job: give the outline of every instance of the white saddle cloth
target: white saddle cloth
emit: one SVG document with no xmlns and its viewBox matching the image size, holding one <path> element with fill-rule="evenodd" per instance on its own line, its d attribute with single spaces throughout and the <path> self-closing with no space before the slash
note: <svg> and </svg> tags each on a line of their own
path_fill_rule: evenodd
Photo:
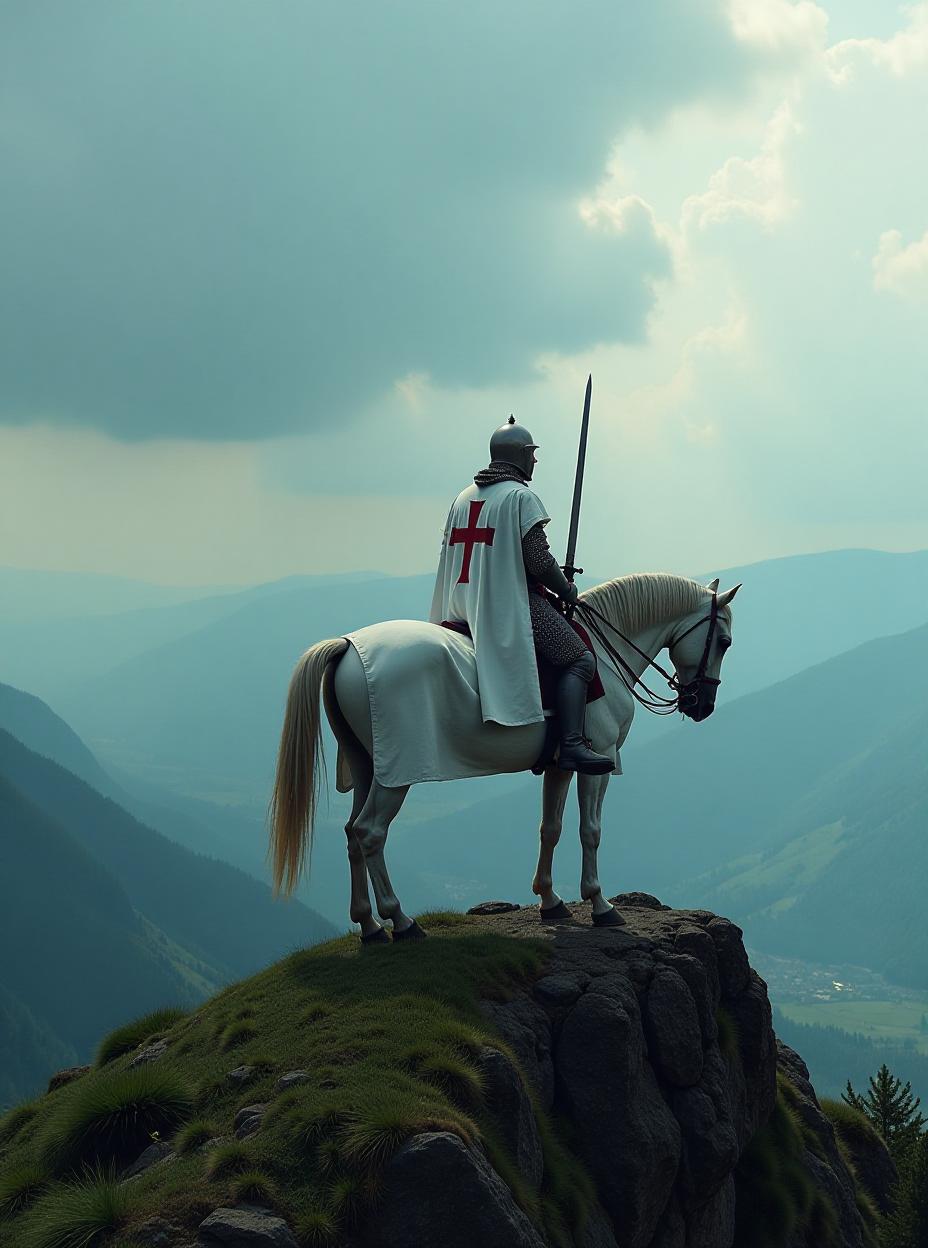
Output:
<svg viewBox="0 0 928 1248">
<path fill-rule="evenodd" d="M 374 776 L 380 784 L 391 787 L 530 769 L 540 752 L 545 731 L 543 722 L 510 728 L 482 721 L 474 647 L 470 639 L 444 627 L 420 621 L 399 620 L 376 624 L 345 635 L 359 656 L 366 676 L 371 713 Z M 526 679 L 538 679 L 534 670 L 526 673 Z"/>
</svg>

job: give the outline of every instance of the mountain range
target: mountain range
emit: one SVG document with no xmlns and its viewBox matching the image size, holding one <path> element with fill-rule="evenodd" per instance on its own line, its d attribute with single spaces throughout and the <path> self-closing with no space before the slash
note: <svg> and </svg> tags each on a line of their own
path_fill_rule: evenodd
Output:
<svg viewBox="0 0 928 1248">
<path fill-rule="evenodd" d="M 226 863 L 194 853 L 143 824 L 70 770 L 31 749 L 0 727 L 0 947 L 4 949 L 0 985 L 0 1102 L 28 1093 L 54 1066 L 87 1058 L 100 1035 L 119 1020 L 168 1004 L 192 1005 L 211 992 L 291 950 L 332 936 L 335 928 L 299 903 L 275 903 L 267 887 Z M 27 722 L 33 739 L 47 728 L 51 744 L 93 778 L 100 766 L 65 725 L 34 699 L 0 687 L 0 722 Z"/>
<path fill-rule="evenodd" d="M 0 1100 L 33 1085 L 55 1064 L 85 1056 L 107 1021 L 171 1001 L 188 1002 L 294 947 L 322 938 L 348 921 L 343 799 L 333 794 L 318 823 L 312 870 L 292 907 L 272 904 L 266 881 L 264 810 L 290 666 L 306 645 L 371 620 L 424 613 L 432 578 L 308 578 L 92 615 L 91 596 L 84 595 L 80 645 L 46 681 L 60 692 L 69 723 L 32 695 L 0 684 L 0 935 L 17 956 L 0 971 Z M 813 961 L 833 958 L 867 965 L 899 983 L 928 988 L 928 933 L 922 920 L 928 821 L 927 553 L 894 556 L 871 552 L 836 552 L 722 571 L 723 582 L 744 581 L 716 714 L 704 724 L 635 725 L 606 801 L 599 873 L 608 892 L 644 889 L 675 905 L 714 908 L 741 923 L 753 947 Z M 536 853 L 541 784 L 519 776 L 415 788 L 389 836 L 390 871 L 407 910 L 468 905 L 495 896 L 528 903 Z M 568 898 L 577 895 L 579 855 L 571 801 L 556 864 L 555 888 Z M 37 667 L 50 634 L 39 631 L 14 662 L 3 652 L 4 669 Z M 28 614 L 0 623 L 0 639 L 30 634 Z M 52 612 L 43 627 L 75 630 Z M 153 648 L 124 655 L 158 635 Z"/>
</svg>

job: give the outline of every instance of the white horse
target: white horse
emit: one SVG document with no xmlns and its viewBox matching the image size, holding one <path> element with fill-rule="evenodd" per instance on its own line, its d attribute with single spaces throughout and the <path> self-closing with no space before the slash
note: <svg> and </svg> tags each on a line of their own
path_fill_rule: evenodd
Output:
<svg viewBox="0 0 928 1248">
<path fill-rule="evenodd" d="M 360 926 L 363 943 L 388 941 L 387 931 L 374 916 L 367 882 L 372 883 L 379 919 L 391 922 L 393 939 L 421 938 L 425 933 L 402 909 L 388 875 L 384 852 L 390 824 L 399 812 L 410 786 L 386 788 L 374 777 L 371 713 L 366 676 L 356 649 L 343 637 L 317 643 L 299 659 L 290 684 L 270 810 L 271 847 L 275 888 L 290 893 L 298 880 L 312 842 L 313 822 L 324 765 L 319 704 L 321 692 L 328 720 L 340 748 L 340 787 L 353 789 L 353 805 L 346 828 L 351 883 L 350 918 Z M 637 574 L 606 582 L 580 595 L 580 612 L 595 630 L 592 640 L 606 696 L 588 704 L 585 729 L 595 752 L 610 752 L 625 743 L 635 712 L 634 684 L 665 648 L 669 651 L 681 712 L 698 723 L 713 712 L 721 662 L 731 642 L 731 602 L 740 586 L 718 594 L 718 581 L 707 587 L 683 577 L 666 574 Z M 511 728 L 479 722 L 479 710 L 473 723 L 465 724 L 467 757 L 486 775 L 528 771 L 540 755 L 546 734 L 543 723 Z M 598 882 L 597 853 L 601 837 L 601 812 L 610 775 L 578 775 L 582 860 L 580 895 L 591 904 L 593 924 L 605 925 L 621 922 Z M 545 770 L 539 859 L 532 887 L 543 919 L 563 918 L 566 908 L 552 887 L 553 853 L 560 837 L 564 807 L 573 773 L 552 766 Z M 424 663 L 421 679 L 433 678 Z"/>
</svg>

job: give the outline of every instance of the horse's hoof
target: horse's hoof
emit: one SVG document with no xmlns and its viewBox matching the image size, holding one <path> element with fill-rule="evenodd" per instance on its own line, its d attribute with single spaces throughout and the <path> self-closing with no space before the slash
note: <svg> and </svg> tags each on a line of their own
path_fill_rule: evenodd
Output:
<svg viewBox="0 0 928 1248">
<path fill-rule="evenodd" d="M 360 944 L 365 945 L 390 944 L 390 938 L 386 930 L 382 927 L 378 927 L 376 931 L 360 937 Z"/>
<path fill-rule="evenodd" d="M 393 929 L 393 941 L 419 941 L 427 938 L 427 933 L 414 919 L 410 926 L 400 931 Z"/>
<path fill-rule="evenodd" d="M 547 908 L 540 908 L 539 913 L 541 921 L 545 923 L 556 923 L 572 920 L 572 915 L 565 904 L 561 899 L 555 906 Z"/>
<path fill-rule="evenodd" d="M 593 913 L 592 918 L 592 922 L 595 927 L 608 927 L 625 926 L 625 921 L 613 906 L 610 909 L 600 914 Z"/>
</svg>

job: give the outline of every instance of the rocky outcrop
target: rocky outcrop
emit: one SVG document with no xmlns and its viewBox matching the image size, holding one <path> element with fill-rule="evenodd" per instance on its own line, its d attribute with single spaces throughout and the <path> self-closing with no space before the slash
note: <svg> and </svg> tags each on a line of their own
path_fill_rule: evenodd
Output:
<svg viewBox="0 0 928 1248">
<path fill-rule="evenodd" d="M 815 1186 L 815 1220 L 807 1212 L 794 1218 L 783 1248 L 818 1248 L 823 1218 L 835 1227 L 842 1248 L 865 1248 L 867 1211 L 855 1178 L 865 1171 L 885 1197 L 891 1180 L 880 1146 L 857 1140 L 853 1160 L 818 1103 L 802 1059 L 774 1038 L 766 986 L 749 965 L 739 928 L 711 912 L 671 910 L 646 893 L 618 897 L 621 925 L 593 928 L 586 905 L 569 907 L 562 923 L 541 924 L 536 910 L 491 902 L 474 920 L 499 935 L 547 941 L 551 950 L 542 975 L 505 999 L 486 1000 L 480 1005 L 497 1038 L 473 1054 L 483 1102 L 478 1117 L 484 1136 L 469 1143 L 441 1121 L 405 1140 L 378 1175 L 377 1198 L 339 1229 L 341 1248 L 473 1248 L 546 1248 L 572 1234 L 575 1248 L 730 1248 L 753 1241 L 744 1232 L 744 1213 L 757 1193 L 756 1150 L 785 1132 L 802 1182 Z M 178 1248 L 257 1245 L 287 1248 L 303 1233 L 269 1210 L 241 1205 L 216 1210 L 198 1225 L 195 1246 L 155 1219 L 147 1226 L 150 1242 Z M 273 1121 L 273 1098 L 308 1081 L 312 1072 L 300 1068 L 278 1075 L 233 1116 L 233 1136 L 260 1144 Z M 565 1146 L 582 1161 L 593 1187 L 565 1200 Z M 225 1076 L 247 1094 L 258 1067 L 243 1066 Z M 547 1233 L 572 1206 L 573 1229 Z M 150 1148 L 136 1164 L 138 1171 L 161 1160 Z M 549 1115 L 566 1128 L 553 1143 Z"/>
<path fill-rule="evenodd" d="M 488 1001 L 482 1006 L 518 1065 L 518 1071 L 505 1053 L 485 1050 L 480 1060 L 488 1101 L 504 1128 L 504 1139 L 526 1182 L 536 1189 L 544 1180 L 542 1156 L 529 1098 L 520 1086 L 521 1070 L 539 1106 L 570 1119 L 572 1138 L 596 1184 L 598 1198 L 587 1221 L 584 1248 L 729 1248 L 735 1238 L 735 1169 L 744 1148 L 771 1113 L 776 1099 L 776 1050 L 765 984 L 750 968 L 738 927 L 706 911 L 673 911 L 645 893 L 617 898 L 623 926 L 592 929 L 586 907 L 570 907 L 570 919 L 555 926 L 540 924 L 534 908 L 480 907 L 483 921 L 502 934 L 550 940 L 552 956 L 541 979 L 506 1002 Z M 483 1155 L 452 1136 L 434 1134 L 409 1142 L 384 1174 L 385 1210 L 392 1211 L 377 1229 L 384 1243 L 469 1243 L 535 1245 L 539 1238 Z M 417 1193 L 414 1230 L 409 1221 L 413 1193 Z M 382 1240 L 362 1235 L 362 1244 L 379 1245 Z"/>
</svg>

